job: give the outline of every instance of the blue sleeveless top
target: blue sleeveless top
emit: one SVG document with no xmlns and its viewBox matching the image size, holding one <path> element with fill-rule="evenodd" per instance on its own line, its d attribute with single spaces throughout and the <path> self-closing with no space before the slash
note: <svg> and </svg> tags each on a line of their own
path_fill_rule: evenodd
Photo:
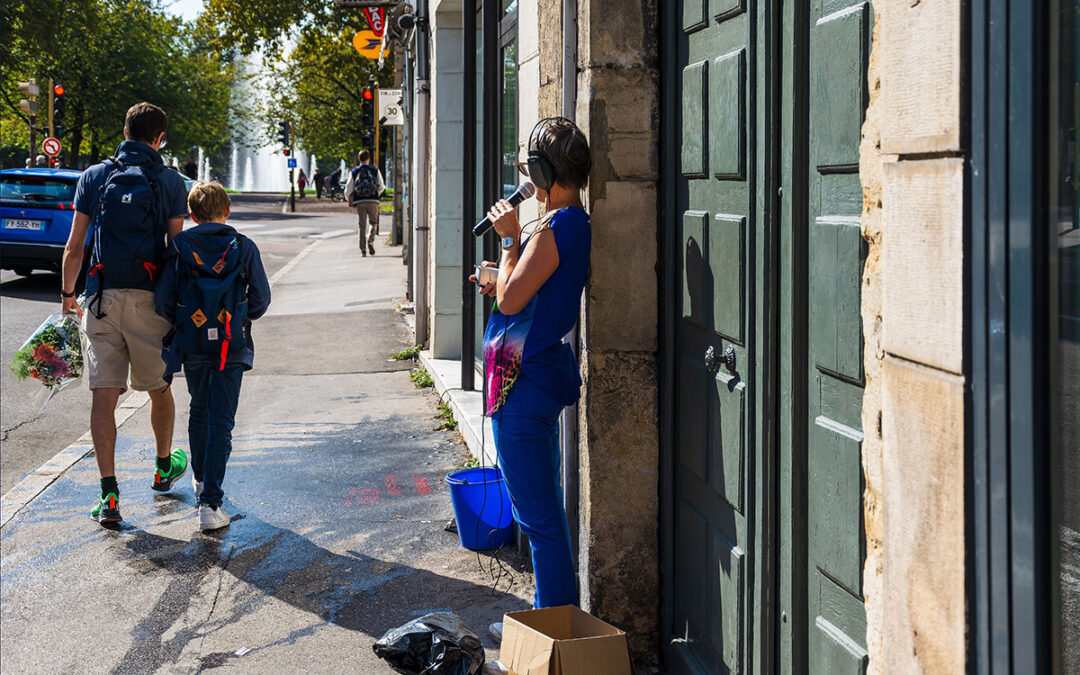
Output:
<svg viewBox="0 0 1080 675">
<path fill-rule="evenodd" d="M 577 364 L 570 346 L 562 342 L 562 337 L 571 331 L 579 316 L 581 298 L 588 270 L 591 248 L 591 228 L 588 214 L 579 207 L 573 206 L 556 211 L 546 227 L 553 231 L 559 258 L 558 267 L 525 307 L 516 314 L 506 315 L 493 310 L 486 328 L 483 347 L 487 386 L 486 415 L 490 416 L 500 409 L 518 377 L 524 376 L 544 392 L 563 405 L 571 405 L 579 399 L 581 382 Z M 522 249 L 529 244 L 527 238 L 522 244 Z"/>
</svg>

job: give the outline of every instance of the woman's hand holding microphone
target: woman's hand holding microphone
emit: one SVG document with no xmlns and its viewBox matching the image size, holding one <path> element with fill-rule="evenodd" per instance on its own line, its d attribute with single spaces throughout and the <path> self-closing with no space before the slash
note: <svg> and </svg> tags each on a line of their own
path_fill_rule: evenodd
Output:
<svg viewBox="0 0 1080 675">
<path fill-rule="evenodd" d="M 489 211 L 487 215 L 493 227 L 501 238 L 511 237 L 518 243 L 521 230 L 516 211 L 509 201 L 504 199 L 496 203 Z M 479 287 L 478 293 L 482 295 L 494 296 L 496 292 L 496 275 Z M 498 268 L 497 262 L 483 261 L 480 265 L 485 268 Z M 477 274 L 469 276 L 469 280 L 479 284 Z M 514 251 L 516 255 L 516 245 Z"/>
</svg>

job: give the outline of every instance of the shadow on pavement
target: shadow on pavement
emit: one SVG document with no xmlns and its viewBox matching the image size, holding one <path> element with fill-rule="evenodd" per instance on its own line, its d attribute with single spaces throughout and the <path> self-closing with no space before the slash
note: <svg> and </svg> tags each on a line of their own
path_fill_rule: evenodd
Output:
<svg viewBox="0 0 1080 675">
<path fill-rule="evenodd" d="M 188 541 L 155 535 L 136 527 L 115 533 L 125 538 L 121 555 L 129 566 L 142 574 L 166 573 L 167 585 L 133 630 L 133 644 L 112 672 L 117 673 L 153 672 L 163 665 L 175 663 L 190 641 L 260 610 L 271 597 L 313 615 L 326 624 L 332 624 L 377 638 L 390 628 L 414 618 L 416 608 L 460 607 L 463 602 L 483 602 L 491 597 L 489 587 L 372 557 L 349 549 L 348 555 L 338 555 L 287 529 L 278 528 L 250 515 L 235 515 L 229 529 L 195 534 Z M 184 621 L 193 600 L 208 574 L 228 574 L 257 591 L 238 602 L 233 599 L 218 610 L 216 596 L 210 616 L 195 624 Z M 292 630 L 273 643 L 261 645 L 258 649 L 291 644 L 322 626 L 315 624 Z M 234 656 L 230 651 L 202 655 L 200 667 L 215 667 Z M 526 603 L 517 600 L 518 609 L 528 608 Z M 174 500 L 186 505 L 187 498 Z"/>
<path fill-rule="evenodd" d="M 36 301 L 51 301 L 57 298 L 61 282 L 59 273 L 36 272 L 28 277 L 18 277 L 0 284 L 0 294 L 8 297 Z M 59 301 L 57 300 L 57 311 L 59 311 Z"/>
</svg>

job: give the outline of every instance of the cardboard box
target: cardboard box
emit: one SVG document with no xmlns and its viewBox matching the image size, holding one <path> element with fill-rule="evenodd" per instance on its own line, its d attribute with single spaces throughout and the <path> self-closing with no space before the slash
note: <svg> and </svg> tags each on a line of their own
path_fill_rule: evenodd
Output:
<svg viewBox="0 0 1080 675">
<path fill-rule="evenodd" d="M 557 607 L 508 613 L 504 615 L 500 659 L 508 668 L 512 675 L 628 675 L 632 673 L 625 633 L 574 606 Z"/>
</svg>

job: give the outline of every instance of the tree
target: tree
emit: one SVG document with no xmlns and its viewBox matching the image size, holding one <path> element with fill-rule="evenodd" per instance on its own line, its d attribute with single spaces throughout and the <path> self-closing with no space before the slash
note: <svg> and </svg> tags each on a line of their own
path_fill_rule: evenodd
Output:
<svg viewBox="0 0 1080 675">
<path fill-rule="evenodd" d="M 66 85 L 68 106 L 62 139 L 74 164 L 80 159 L 85 141 L 90 145 L 90 161 L 97 161 L 102 150 L 109 152 L 122 138 L 123 115 L 132 104 L 146 100 L 162 106 L 171 117 L 166 141 L 173 147 L 186 148 L 196 145 L 211 149 L 229 142 L 232 113 L 232 84 L 236 77 L 233 52 L 222 47 L 210 24 L 188 24 L 165 13 L 158 3 L 141 0 L 38 0 L 5 4 L 0 30 L 5 34 L 0 55 L 0 124 L 5 132 L 4 146 L 17 142 L 26 148 L 27 118 L 18 110 L 17 81 L 33 75 L 42 86 L 51 78 Z M 38 116 L 39 127 L 43 127 L 44 116 Z"/>
<path fill-rule="evenodd" d="M 305 29 L 294 49 L 272 72 L 270 91 L 280 92 L 263 114 L 267 129 L 274 129 L 279 120 L 288 119 L 292 121 L 292 132 L 304 149 L 320 157 L 343 158 L 351 162 L 362 145 L 364 133 L 374 131 L 362 126 L 359 112 L 362 100 L 361 92 L 372 79 L 380 86 L 389 86 L 393 80 L 393 58 L 387 58 L 381 71 L 373 60 L 360 56 L 350 44 L 355 28 L 314 25 Z"/>
</svg>

